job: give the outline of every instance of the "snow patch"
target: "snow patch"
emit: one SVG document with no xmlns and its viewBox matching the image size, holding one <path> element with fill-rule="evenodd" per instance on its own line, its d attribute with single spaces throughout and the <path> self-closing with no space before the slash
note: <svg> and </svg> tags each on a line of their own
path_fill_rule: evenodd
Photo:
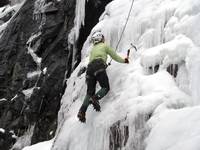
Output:
<svg viewBox="0 0 200 150">
<path fill-rule="evenodd" d="M 23 93 L 26 97 L 26 98 L 30 98 L 32 94 L 34 89 L 36 88 L 34 86 L 33 88 L 27 89 L 22 91 Z"/>
<path fill-rule="evenodd" d="M 43 71 L 44 76 L 47 72 L 47 68 L 46 66 L 43 70 Z"/>
<path fill-rule="evenodd" d="M 18 138 L 16 143 L 14 144 L 12 148 L 13 150 L 16 149 L 21 149 L 25 147 L 26 146 L 31 145 L 31 139 L 34 131 L 35 125 L 35 124 L 31 126 L 30 126 L 24 135 Z"/>
<path fill-rule="evenodd" d="M 49 140 L 51 141 L 47 141 L 36 144 L 35 145 L 23 148 L 22 150 L 40 150 L 38 149 L 46 150 L 50 150 L 50 149 L 52 145 L 52 141 L 54 140 Z"/>
<path fill-rule="evenodd" d="M 9 101 L 13 101 L 19 96 L 17 94 Z"/>
<path fill-rule="evenodd" d="M 0 132 L 3 133 L 5 133 L 5 129 L 1 128 L 0 127 Z"/>
<path fill-rule="evenodd" d="M 2 19 L 1 21 L 1 18 L 8 16 L 6 15 L 10 16 L 9 15 L 15 16 L 13 15 L 16 14 L 17 11 L 21 8 L 22 4 L 18 4 L 13 6 L 8 5 L 0 8 L 0 37 L 0 39 L 2 35 L 4 30 L 5 30 L 12 17 L 6 22 L 5 23 Z"/>
<path fill-rule="evenodd" d="M 32 57 L 35 62 L 40 69 L 41 62 L 42 60 L 43 59 L 39 57 L 34 53 L 34 49 L 32 49 L 29 45 L 28 47 L 28 52 Z"/>
<path fill-rule="evenodd" d="M 41 73 L 41 71 L 33 71 L 35 72 L 30 72 L 27 74 L 27 78 L 32 78 L 36 76 L 39 76 Z"/>
<path fill-rule="evenodd" d="M 0 98 L 0 102 L 3 101 L 7 101 L 7 99 L 3 98 L 1 100 Z"/>
</svg>

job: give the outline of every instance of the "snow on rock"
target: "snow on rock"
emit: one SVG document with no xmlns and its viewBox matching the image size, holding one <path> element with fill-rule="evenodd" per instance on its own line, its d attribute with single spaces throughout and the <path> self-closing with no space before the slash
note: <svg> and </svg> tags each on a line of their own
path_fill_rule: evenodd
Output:
<svg viewBox="0 0 200 150">
<path fill-rule="evenodd" d="M 21 150 L 39 150 L 37 149 L 46 150 L 50 150 L 52 144 L 52 140 L 44 142 L 43 142 L 36 144 L 35 145 L 26 147 Z"/>
<path fill-rule="evenodd" d="M 139 150 L 159 150 L 163 149 L 170 150 L 185 149 L 199 150 L 198 146 L 200 139 L 198 135 L 199 117 L 199 106 L 189 107 L 193 104 L 199 104 L 200 82 L 199 78 L 200 58 L 199 38 L 200 32 L 198 24 L 200 15 L 200 0 L 145 0 L 135 0 L 129 21 L 122 40 L 119 45 L 118 51 L 124 58 L 131 42 L 138 47 L 138 52 L 131 48 L 130 64 L 119 64 L 113 61 L 111 66 L 107 68 L 111 89 L 109 93 L 100 101 L 102 109 L 101 113 L 95 112 L 90 105 L 86 115 L 87 120 L 85 124 L 80 123 L 76 116 L 84 98 L 86 92 L 85 73 L 77 77 L 77 75 L 82 66 L 86 66 L 88 62 L 88 54 L 91 48 L 90 35 L 84 45 L 82 52 L 82 61 L 68 80 L 66 90 L 61 102 L 61 106 L 58 117 L 58 126 L 57 133 L 53 142 L 51 150 L 94 150 L 123 149 L 130 150 L 134 149 Z M 90 33 L 100 30 L 104 33 L 106 42 L 115 48 L 121 35 L 129 10 L 132 0 L 114 0 L 107 6 L 105 11 L 102 15 L 99 22 Z M 166 69 L 170 64 L 178 64 L 178 70 L 176 78 L 169 74 Z M 161 65 L 158 72 L 151 74 L 146 74 L 146 68 L 157 64 Z M 76 7 L 81 7 L 84 11 L 84 1 Z M 74 32 L 80 27 L 75 25 Z M 118 136 L 120 140 L 115 136 Z"/>
<path fill-rule="evenodd" d="M 47 67 L 45 67 L 42 72 L 43 72 L 44 76 L 47 72 Z"/>
<path fill-rule="evenodd" d="M 32 57 L 36 64 L 37 64 L 38 70 L 39 71 L 41 64 L 42 58 L 38 57 L 35 52 L 37 50 L 34 50 L 31 46 L 30 44 L 28 47 L 28 52 Z"/>
<path fill-rule="evenodd" d="M 41 71 L 33 71 L 35 72 L 31 72 L 27 73 L 27 78 L 32 78 L 36 76 L 39 76 L 41 73 Z"/>
<path fill-rule="evenodd" d="M 7 101 L 7 99 L 3 98 L 1 99 L 0 100 L 1 101 Z"/>
<path fill-rule="evenodd" d="M 1 37 L 3 33 L 3 32 L 7 26 L 12 16 L 19 10 L 22 5 L 23 4 L 18 4 L 13 6 L 7 5 L 5 6 L 0 8 L 0 39 Z"/>
<path fill-rule="evenodd" d="M 30 145 L 31 143 L 31 139 L 34 131 L 35 125 L 36 124 L 29 126 L 29 127 L 24 135 L 18 138 L 16 143 L 13 145 L 12 150 L 19 149 L 20 149 L 20 150 L 26 146 Z"/>
<path fill-rule="evenodd" d="M 24 95 L 25 95 L 27 99 L 31 97 L 32 94 L 34 89 L 36 88 L 34 86 L 33 88 L 27 89 L 22 91 Z"/>
<path fill-rule="evenodd" d="M 3 133 L 5 133 L 5 129 L 0 128 L 0 132 Z"/>
<path fill-rule="evenodd" d="M 5 6 L 0 8 L 0 18 L 2 18 L 6 16 L 7 15 L 9 15 L 9 13 L 15 13 L 18 9 L 19 11 L 19 9 L 21 5 L 17 4 L 19 5 L 10 6 L 10 5 Z"/>
<path fill-rule="evenodd" d="M 8 23 L 4 23 L 0 25 L 0 39 L 1 37 L 3 32 L 7 26 Z"/>
</svg>

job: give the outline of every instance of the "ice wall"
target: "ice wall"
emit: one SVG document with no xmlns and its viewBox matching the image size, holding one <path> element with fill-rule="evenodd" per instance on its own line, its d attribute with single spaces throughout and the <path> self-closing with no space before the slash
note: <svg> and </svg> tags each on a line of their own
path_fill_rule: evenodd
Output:
<svg viewBox="0 0 200 150">
<path fill-rule="evenodd" d="M 80 123 L 76 116 L 84 98 L 86 90 L 85 79 L 85 74 L 77 76 L 80 69 L 88 64 L 88 54 L 91 48 L 90 35 L 85 43 L 82 51 L 83 59 L 81 63 L 73 73 L 67 83 L 67 87 L 61 103 L 58 121 L 59 123 L 56 136 L 53 142 L 51 150 L 110 150 L 114 149 L 133 150 L 167 149 L 172 150 L 176 150 L 183 147 L 179 144 L 188 139 L 185 134 L 190 134 L 192 142 L 188 141 L 183 144 L 185 148 L 193 146 L 193 150 L 199 150 L 198 144 L 200 141 L 198 136 L 193 136 L 195 130 L 189 130 L 194 126 L 199 126 L 199 108 L 196 106 L 189 108 L 184 108 L 199 103 L 199 57 L 200 30 L 198 25 L 200 14 L 200 1 L 198 0 L 135 0 L 132 13 L 118 50 L 121 56 L 125 57 L 131 42 L 138 47 L 138 52 L 131 48 L 130 64 L 119 64 L 114 62 L 109 66 L 107 70 L 110 81 L 111 90 L 106 97 L 101 100 L 102 111 L 100 113 L 94 112 L 90 106 L 86 114 L 87 120 L 86 124 Z M 104 33 L 106 42 L 115 48 L 121 35 L 132 0 L 114 0 L 106 7 L 106 11 L 101 15 L 100 22 L 93 28 L 92 33 L 99 29 Z M 166 71 L 169 65 L 178 65 L 178 70 L 176 78 Z M 189 119 L 193 122 L 184 126 L 185 121 L 191 114 L 195 116 Z M 149 68 L 159 65 L 158 71 L 149 72 Z M 176 135 L 176 129 L 181 129 L 177 131 L 186 131 L 184 134 Z M 168 137 L 163 140 L 160 135 Z M 169 133 L 165 132 L 165 128 L 169 129 Z M 183 123 L 180 126 L 177 120 Z M 173 123 L 168 126 L 169 121 Z"/>
<path fill-rule="evenodd" d="M 200 77 L 199 79 L 200 71 L 200 55 L 199 50 L 200 52 L 200 47 L 197 47 L 193 53 L 192 52 L 189 58 L 188 57 L 189 61 L 188 64 L 188 68 L 190 71 L 190 88 L 192 93 L 193 101 L 193 105 L 199 105 L 200 103 Z"/>
<path fill-rule="evenodd" d="M 59 114 L 59 121 L 60 123 L 57 135 L 53 145 L 52 150 L 63 149 L 84 150 L 97 149 L 95 150 L 120 149 L 128 149 L 142 150 L 150 144 L 145 142 L 145 138 L 151 132 L 152 124 L 148 124 L 149 119 L 155 118 L 154 126 L 159 120 L 159 115 L 170 109 L 179 109 L 192 104 L 191 97 L 193 91 L 190 87 L 190 83 L 196 90 L 196 87 L 189 77 L 194 75 L 198 69 L 191 70 L 190 63 L 191 55 L 195 50 L 199 51 L 198 47 L 199 41 L 198 37 L 200 33 L 195 25 L 199 18 L 198 7 L 200 3 L 196 1 L 185 0 L 184 2 L 180 0 L 173 1 L 165 0 L 158 0 L 154 1 L 148 0 L 143 1 L 135 0 L 132 13 L 118 50 L 122 56 L 126 56 L 126 50 L 130 47 L 130 43 L 134 43 L 139 49 L 137 53 L 131 48 L 131 63 L 128 65 L 114 63 L 107 70 L 110 78 L 111 90 L 107 96 L 101 101 L 102 113 L 96 113 L 90 107 L 87 113 L 87 123 L 83 124 L 79 123 L 76 117 L 79 108 L 83 100 L 86 91 L 85 80 L 85 74 L 77 78 L 77 74 L 81 66 L 87 65 L 87 57 L 90 45 L 88 37 L 82 52 L 86 58 L 71 76 L 67 83 L 68 86 L 62 100 L 62 105 Z M 91 33 L 97 30 L 101 30 L 104 34 L 106 38 L 106 42 L 113 47 L 116 47 L 126 21 L 131 2 L 130 0 L 115 0 L 108 5 L 98 24 L 93 29 Z M 176 79 L 165 71 L 170 64 L 178 64 L 179 68 L 178 75 Z M 151 74 L 146 70 L 151 66 L 155 66 L 156 64 L 160 65 L 159 71 L 155 74 Z M 117 135 L 121 140 L 115 141 Z M 124 132 L 125 129 L 129 131 Z"/>
</svg>

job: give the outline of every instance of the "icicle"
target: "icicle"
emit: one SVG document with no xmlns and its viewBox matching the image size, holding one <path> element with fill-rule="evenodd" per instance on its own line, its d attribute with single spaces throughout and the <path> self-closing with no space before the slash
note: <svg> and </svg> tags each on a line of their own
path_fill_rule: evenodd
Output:
<svg viewBox="0 0 200 150">
<path fill-rule="evenodd" d="M 76 60 L 75 56 L 77 51 L 75 44 L 79 37 L 79 32 L 82 25 L 84 25 L 85 15 L 85 9 L 86 1 L 89 1 L 87 0 L 76 0 L 76 5 L 75 16 L 76 16 L 74 20 L 74 26 L 71 30 L 68 36 L 69 49 L 72 50 L 73 50 L 72 55 L 72 67 L 73 69 L 75 64 L 76 64 L 75 60 Z"/>
<path fill-rule="evenodd" d="M 75 40 L 77 40 L 79 36 L 79 31 L 81 27 L 81 25 L 84 25 L 85 15 L 85 9 L 86 1 L 89 1 L 87 0 L 76 0 L 76 13 L 75 17 L 76 16 L 74 21 L 75 27 L 74 25 L 75 33 Z"/>
</svg>

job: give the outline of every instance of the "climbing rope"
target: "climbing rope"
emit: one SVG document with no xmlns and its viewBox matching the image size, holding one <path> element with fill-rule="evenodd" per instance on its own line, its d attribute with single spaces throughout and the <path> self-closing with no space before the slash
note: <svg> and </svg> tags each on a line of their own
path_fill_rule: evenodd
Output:
<svg viewBox="0 0 200 150">
<path fill-rule="evenodd" d="M 117 44 L 115 51 L 117 51 L 118 48 L 121 41 L 126 28 L 130 17 L 133 6 L 134 2 L 134 0 L 132 0 L 131 6 L 129 10 L 128 17 L 127 16 L 126 22 L 123 28 L 122 32 L 120 36 L 120 38 Z M 112 58 L 108 64 L 109 65 L 111 65 L 112 60 Z"/>
</svg>

